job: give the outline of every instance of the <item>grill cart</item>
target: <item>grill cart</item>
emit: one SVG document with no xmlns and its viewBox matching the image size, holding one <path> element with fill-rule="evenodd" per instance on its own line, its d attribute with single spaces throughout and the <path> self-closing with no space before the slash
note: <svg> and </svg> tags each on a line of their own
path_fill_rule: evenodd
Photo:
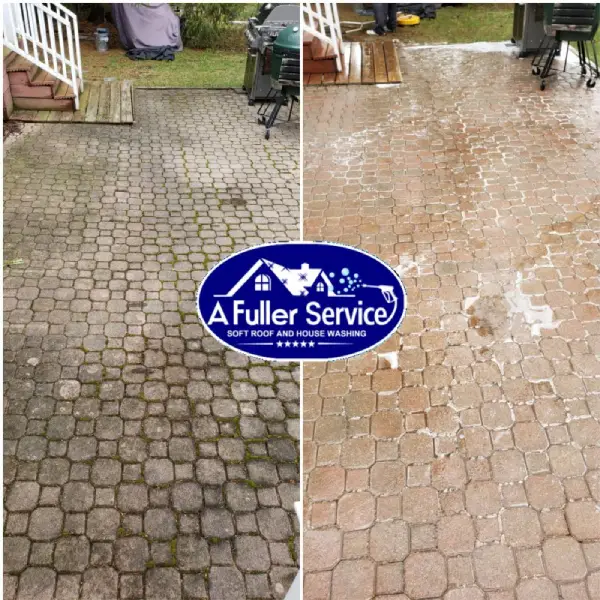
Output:
<svg viewBox="0 0 600 600">
<path fill-rule="evenodd" d="M 544 4 L 544 22 L 545 36 L 532 63 L 532 73 L 541 77 L 540 89 L 544 90 L 546 86 L 546 79 L 558 71 L 553 65 L 553 60 L 560 55 L 563 42 L 576 43 L 579 62 L 582 77 L 590 74 L 586 83 L 587 87 L 592 88 L 596 85 L 596 81 L 600 76 L 598 57 L 594 40 L 600 21 L 600 4 L 575 4 L 557 3 L 555 4 Z M 563 69 L 566 70 L 568 55 L 568 47 Z"/>
<path fill-rule="evenodd" d="M 545 35 L 544 26 L 544 4 L 518 3 L 514 5 L 513 24 L 513 30 L 512 43 L 516 44 L 519 58 L 536 53 Z"/>
<path fill-rule="evenodd" d="M 273 126 L 283 105 L 288 104 L 289 108 L 287 120 L 290 120 L 294 104 L 300 98 L 300 37 L 301 33 L 298 25 L 288 27 L 281 32 L 274 43 L 271 65 L 271 90 L 268 98 L 274 100 L 273 105 L 264 104 L 258 111 L 258 122 L 266 126 L 265 138 L 270 139 L 270 130 Z"/>
<path fill-rule="evenodd" d="M 289 25 L 299 25 L 300 19 L 300 10 L 299 5 L 268 3 L 262 5 L 257 15 L 250 18 L 245 32 L 247 51 L 247 57 L 243 88 L 247 92 L 249 105 L 254 105 L 255 101 L 267 100 L 271 87 L 271 61 L 274 42 L 282 31 Z"/>
</svg>

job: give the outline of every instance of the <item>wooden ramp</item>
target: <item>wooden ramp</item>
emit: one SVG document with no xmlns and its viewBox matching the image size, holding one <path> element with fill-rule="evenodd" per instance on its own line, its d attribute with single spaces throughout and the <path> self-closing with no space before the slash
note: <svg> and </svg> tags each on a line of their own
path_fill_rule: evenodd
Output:
<svg viewBox="0 0 600 600">
<path fill-rule="evenodd" d="M 133 113 L 133 86 L 130 80 L 105 82 L 91 81 L 86 83 L 84 91 L 80 97 L 80 105 L 78 111 L 66 110 L 15 110 L 10 117 L 10 121 L 33 122 L 58 122 L 120 124 L 130 124 L 134 122 Z"/>
<path fill-rule="evenodd" d="M 304 73 L 304 85 L 327 85 L 380 84 L 398 83 L 402 82 L 402 77 L 398 52 L 398 45 L 396 41 L 389 40 L 381 42 L 344 42 L 343 71 L 338 73 Z"/>
</svg>

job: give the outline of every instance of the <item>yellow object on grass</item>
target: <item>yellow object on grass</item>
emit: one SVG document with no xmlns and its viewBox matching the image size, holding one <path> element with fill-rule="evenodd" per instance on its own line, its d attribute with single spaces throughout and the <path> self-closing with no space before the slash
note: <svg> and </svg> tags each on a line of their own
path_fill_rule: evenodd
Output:
<svg viewBox="0 0 600 600">
<path fill-rule="evenodd" d="M 420 19 L 417 15 L 401 13 L 397 15 L 397 23 L 401 26 L 412 26 L 420 24 Z"/>
</svg>

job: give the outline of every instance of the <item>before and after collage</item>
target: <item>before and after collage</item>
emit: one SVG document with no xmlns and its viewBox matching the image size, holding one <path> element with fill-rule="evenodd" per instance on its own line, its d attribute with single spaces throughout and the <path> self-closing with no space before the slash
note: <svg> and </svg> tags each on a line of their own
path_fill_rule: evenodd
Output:
<svg viewBox="0 0 600 600">
<path fill-rule="evenodd" d="M 114 3 L 3 2 L 3 420 L 4 464 L 3 599 L 15 600 L 600 600 L 600 89 L 600 4 L 562 3 Z"/>
</svg>

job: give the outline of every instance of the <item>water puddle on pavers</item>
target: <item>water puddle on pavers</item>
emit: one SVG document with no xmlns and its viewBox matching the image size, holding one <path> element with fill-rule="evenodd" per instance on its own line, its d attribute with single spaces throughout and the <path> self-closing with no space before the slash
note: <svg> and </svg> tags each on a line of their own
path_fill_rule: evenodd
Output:
<svg viewBox="0 0 600 600">
<path fill-rule="evenodd" d="M 464 312 L 467 316 L 469 327 L 482 337 L 492 337 L 496 340 L 507 340 L 523 322 L 528 326 L 532 336 L 540 336 L 542 329 L 555 329 L 559 324 L 554 320 L 552 308 L 545 304 L 536 305 L 532 302 L 534 297 L 523 292 L 522 287 L 524 280 L 522 272 L 516 272 L 514 286 L 503 295 L 477 296 L 466 298 L 464 305 Z"/>
<path fill-rule="evenodd" d="M 547 305 L 533 306 L 531 296 L 526 295 L 522 290 L 523 276 L 521 273 L 517 273 L 517 278 L 514 290 L 506 294 L 506 299 L 510 307 L 510 315 L 515 315 L 519 314 L 523 315 L 526 323 L 530 325 L 532 334 L 537 336 L 541 335 L 541 329 L 551 329 L 557 327 L 557 323 L 553 321 L 553 310 Z"/>
</svg>

